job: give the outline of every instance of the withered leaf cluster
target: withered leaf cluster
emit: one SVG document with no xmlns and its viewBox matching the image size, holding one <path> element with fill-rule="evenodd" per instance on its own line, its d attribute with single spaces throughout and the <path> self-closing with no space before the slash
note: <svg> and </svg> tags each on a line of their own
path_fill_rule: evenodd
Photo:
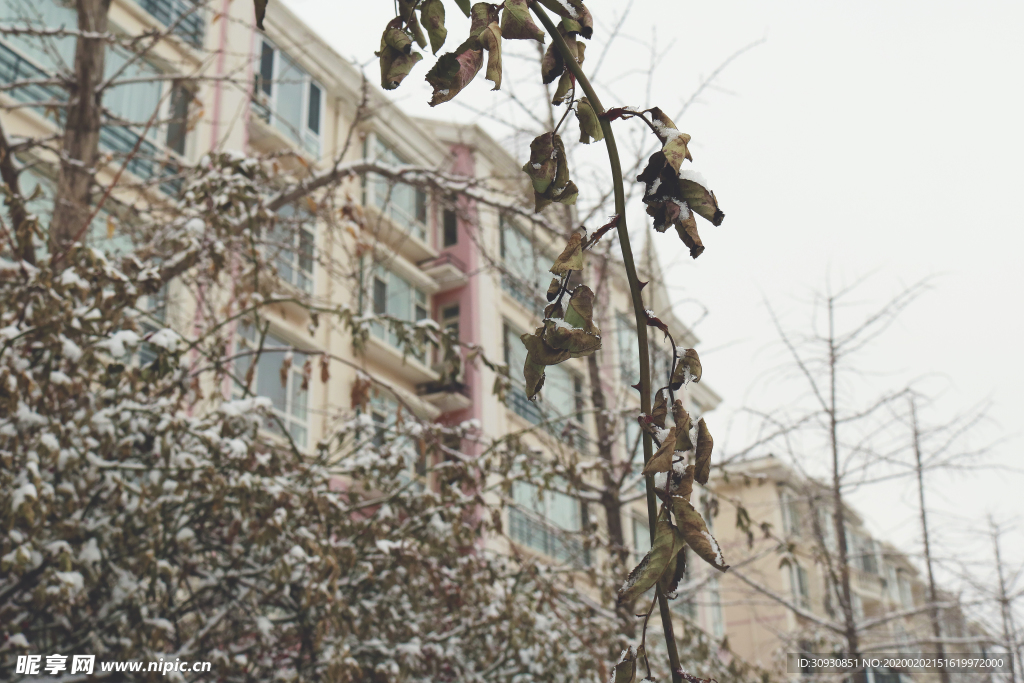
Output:
<svg viewBox="0 0 1024 683">
<path fill-rule="evenodd" d="M 669 403 L 664 388 L 657 393 L 650 417 L 641 415 L 640 426 L 661 441 L 658 450 L 644 466 L 642 474 L 648 476 L 665 473 L 664 484 L 654 489 L 663 504 L 651 550 L 630 574 L 620 591 L 620 601 L 633 601 L 659 581 L 664 592 L 673 592 L 682 574 L 680 567 L 685 561 L 682 551 L 687 546 L 704 560 L 720 571 L 727 569 L 720 547 L 709 531 L 703 518 L 690 501 L 695 481 L 703 485 L 708 482 L 713 441 L 704 419 L 700 418 L 695 427 L 680 398 L 671 405 L 673 423 L 666 431 Z M 701 364 L 695 350 L 688 349 L 672 373 L 689 381 L 699 381 Z M 692 457 L 693 463 L 686 463 Z"/>
<path fill-rule="evenodd" d="M 569 292 L 567 285 L 572 271 L 583 271 L 583 241 L 580 233 L 574 233 L 549 271 L 559 277 L 552 278 L 547 294 L 549 304 L 546 308 L 542 324 L 533 334 L 522 334 L 521 339 L 528 352 L 524 368 L 524 377 L 528 399 L 534 400 L 544 384 L 545 368 L 572 358 L 587 356 L 601 348 L 601 331 L 593 322 L 595 296 L 593 291 L 585 285 L 578 285 Z M 569 298 L 564 308 L 561 301 L 568 292 Z"/>
<path fill-rule="evenodd" d="M 689 249 L 692 258 L 696 258 L 705 250 L 697 230 L 695 213 L 718 227 L 724 219 L 724 214 L 719 207 L 715 196 L 699 173 L 683 167 L 683 161 L 693 161 L 688 148 L 690 136 L 679 131 L 671 120 L 658 107 L 647 111 L 651 116 L 651 124 L 663 146 L 651 156 L 643 172 L 636 179 L 645 184 L 644 201 L 647 213 L 654 219 L 654 228 L 662 233 L 670 226 L 675 228 L 680 238 Z"/>
</svg>

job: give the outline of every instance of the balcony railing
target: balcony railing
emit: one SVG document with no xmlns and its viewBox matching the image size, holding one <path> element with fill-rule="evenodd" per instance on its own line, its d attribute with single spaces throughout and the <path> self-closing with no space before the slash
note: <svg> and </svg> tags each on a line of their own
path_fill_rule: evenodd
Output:
<svg viewBox="0 0 1024 683">
<path fill-rule="evenodd" d="M 135 155 L 128 161 L 127 170 L 145 180 L 156 177 L 175 176 L 181 171 L 175 162 L 157 161 L 162 157 L 168 157 L 166 150 L 143 138 Z M 11 85 L 21 81 L 39 81 L 53 78 L 50 74 L 24 58 L 5 44 L 0 41 L 0 83 Z M 17 100 L 25 103 L 42 102 L 66 102 L 66 93 L 61 87 L 37 83 L 27 83 L 5 91 Z M 128 155 L 135 146 L 140 137 L 126 128 L 115 126 L 104 126 L 100 132 L 100 147 L 111 152 Z M 173 178 L 161 184 L 161 191 L 174 196 L 181 189 L 181 179 Z M 57 116 L 61 123 L 65 115 L 63 109 L 59 109 Z M 34 107 L 40 114 L 46 115 L 46 107 Z"/>
<path fill-rule="evenodd" d="M 143 137 L 135 154 L 128 162 L 128 171 L 145 180 L 157 177 L 175 176 L 181 171 L 176 163 L 158 160 L 169 157 L 167 151 Z M 53 77 L 0 41 L 0 83 L 12 85 L 20 81 L 42 81 Z M 14 99 L 24 102 L 61 102 L 68 100 L 68 94 L 60 87 L 35 83 L 28 83 L 6 90 Z M 99 132 L 99 146 L 107 151 L 125 155 L 131 153 L 139 136 L 122 126 L 103 126 Z M 160 188 L 168 195 L 177 195 L 181 187 L 181 178 L 171 178 L 161 184 Z M 62 122 L 66 112 L 61 109 L 57 111 L 58 122 Z M 36 111 L 46 117 L 46 108 L 39 106 Z"/>
<path fill-rule="evenodd" d="M 578 540 L 565 537 L 566 533 L 529 515 L 518 508 L 512 507 L 509 511 L 509 535 L 512 540 L 539 551 L 559 561 L 579 566 L 590 566 L 590 553 L 584 549 Z"/>
<path fill-rule="evenodd" d="M 532 424 L 537 425 L 543 423 L 544 430 L 554 437 L 583 453 L 587 452 L 589 448 L 589 437 L 575 420 L 565 419 L 552 420 L 543 413 L 542 404 L 529 400 L 521 387 L 513 385 L 506 394 L 506 406 Z"/>
<path fill-rule="evenodd" d="M 138 4 L 160 22 L 166 26 L 170 26 L 181 18 L 173 32 L 194 47 L 201 48 L 203 43 L 205 29 L 205 25 L 202 15 L 202 8 L 189 0 L 138 0 Z"/>
</svg>

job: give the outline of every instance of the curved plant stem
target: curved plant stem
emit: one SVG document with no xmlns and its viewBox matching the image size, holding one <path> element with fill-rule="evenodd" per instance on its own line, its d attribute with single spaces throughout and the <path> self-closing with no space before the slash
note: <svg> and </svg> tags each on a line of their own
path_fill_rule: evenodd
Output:
<svg viewBox="0 0 1024 683">
<path fill-rule="evenodd" d="M 646 311 L 644 307 L 626 223 L 624 190 L 621 165 L 610 121 L 601 118 L 601 123 L 613 178 L 614 202 L 618 221 L 617 228 L 635 316 L 639 350 L 641 410 L 647 415 L 651 412 L 651 383 Z M 599 117 L 605 111 L 594 89 L 552 21 L 537 3 L 533 1 L 531 8 L 548 32 L 562 56 L 566 66 L 582 88 L 595 112 Z M 660 587 L 656 585 L 656 591 L 674 683 L 682 683 L 679 660 L 668 602 Z M 654 491 L 653 475 L 646 478 L 646 495 L 652 547 L 657 526 L 657 501 Z M 645 464 L 653 455 L 653 444 L 650 434 L 643 431 L 643 451 Z"/>
</svg>

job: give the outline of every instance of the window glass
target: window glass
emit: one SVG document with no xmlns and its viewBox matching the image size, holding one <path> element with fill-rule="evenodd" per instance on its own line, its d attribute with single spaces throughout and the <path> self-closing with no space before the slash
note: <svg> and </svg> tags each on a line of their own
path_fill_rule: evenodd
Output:
<svg viewBox="0 0 1024 683">
<path fill-rule="evenodd" d="M 546 291 L 551 276 L 548 271 L 554 259 L 547 260 L 536 248 L 533 240 L 518 226 L 510 219 L 502 217 L 500 224 L 500 239 L 501 255 L 505 271 L 501 277 L 502 287 L 518 301 L 538 315 L 541 309 L 537 297 L 540 291 Z"/>
<path fill-rule="evenodd" d="M 268 333 L 265 338 L 251 387 L 254 394 L 270 399 L 275 413 L 299 447 L 305 447 L 308 439 L 308 390 L 302 389 L 302 369 L 307 357 L 304 352 L 288 350 L 291 345 L 275 335 Z M 243 324 L 238 327 L 238 340 L 235 353 L 242 354 L 235 359 L 235 376 L 243 382 L 257 350 L 259 340 L 255 329 L 251 325 Z M 275 420 L 268 419 L 265 428 L 272 432 L 281 433 L 281 425 Z M 282 370 L 288 355 L 292 356 L 291 365 L 282 382 Z M 234 395 L 241 396 L 244 392 L 241 386 L 235 388 Z"/>
<path fill-rule="evenodd" d="M 368 200 L 401 227 L 405 228 L 423 242 L 427 241 L 426 225 L 427 211 L 427 197 L 423 191 L 408 185 L 399 183 L 391 184 L 385 179 L 372 174 L 367 177 Z M 372 158 L 385 164 L 396 166 L 408 165 L 407 161 L 399 155 L 378 137 Z"/>
<path fill-rule="evenodd" d="M 310 131 L 318 135 L 320 134 L 321 100 L 321 89 L 316 85 L 310 82 L 309 91 L 309 100 L 308 107 L 307 126 Z"/>
<path fill-rule="evenodd" d="M 272 95 L 274 74 L 274 61 L 275 49 L 265 42 L 262 45 L 260 64 L 260 89 L 268 96 Z"/>
<path fill-rule="evenodd" d="M 578 500 L 561 492 L 542 490 L 527 482 L 518 481 L 513 483 L 513 506 L 509 511 L 509 536 L 515 541 L 540 551 L 560 561 L 589 565 L 589 557 L 577 539 L 562 532 L 580 531 L 581 508 Z"/>
<path fill-rule="evenodd" d="M 116 116 L 130 123 L 144 124 L 149 121 L 160 105 L 163 83 L 159 81 L 131 83 L 112 87 L 105 92 L 103 98 L 103 105 Z M 104 75 L 107 79 L 119 73 L 116 80 L 151 77 L 157 76 L 160 72 L 143 60 L 136 59 L 124 69 L 126 63 L 133 57 L 119 49 L 108 49 L 106 53 Z M 151 126 L 148 133 L 148 137 L 157 137 L 158 126 Z M 128 130 L 141 130 L 140 127 Z"/>
<path fill-rule="evenodd" d="M 458 243 L 457 216 L 455 211 L 450 209 L 443 210 L 443 247 L 450 247 Z"/>
<path fill-rule="evenodd" d="M 4 0 L 0 5 L 0 21 L 6 24 L 23 25 L 28 24 L 36 27 L 77 29 L 77 12 L 73 9 L 62 5 L 54 0 Z M 71 71 L 74 62 L 75 36 L 61 36 L 49 37 L 44 41 L 37 36 L 26 35 L 4 35 L 2 40 L 14 47 L 38 67 L 48 71 Z"/>
<path fill-rule="evenodd" d="M 167 127 L 167 146 L 179 154 L 184 156 L 188 121 L 188 111 L 192 96 L 192 92 L 187 88 L 177 83 L 173 86 L 169 111 L 171 119 Z"/>
<path fill-rule="evenodd" d="M 304 100 L 304 93 L 306 86 L 306 74 L 296 63 L 283 53 L 278 50 L 278 60 L 277 91 L 275 99 L 275 125 L 296 141 L 301 141 L 300 134 L 302 123 L 302 115 Z"/>
<path fill-rule="evenodd" d="M 412 285 L 402 277 L 378 265 L 374 271 L 373 282 L 373 306 L 375 315 L 387 315 L 406 322 L 413 322 L 429 317 L 426 294 Z M 399 343 L 398 335 L 384 324 L 373 322 L 371 326 L 372 333 L 377 337 L 384 340 L 397 347 Z M 416 358 L 423 359 L 422 354 L 413 354 Z"/>
<path fill-rule="evenodd" d="M 313 263 L 315 236 L 315 218 L 305 210 L 291 205 L 286 205 L 277 211 L 277 219 L 268 234 L 268 245 L 280 278 L 306 292 L 313 292 Z"/>
<path fill-rule="evenodd" d="M 635 328 L 630 319 L 621 314 L 616 317 L 616 340 L 618 352 L 621 380 L 630 385 L 637 383 L 639 379 L 639 372 L 638 347 Z"/>
</svg>

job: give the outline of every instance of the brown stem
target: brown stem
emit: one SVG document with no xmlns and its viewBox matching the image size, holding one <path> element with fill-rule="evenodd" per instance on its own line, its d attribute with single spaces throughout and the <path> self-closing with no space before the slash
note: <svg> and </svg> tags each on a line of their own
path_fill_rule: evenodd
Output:
<svg viewBox="0 0 1024 683">
<path fill-rule="evenodd" d="M 617 228 L 635 316 L 639 349 L 641 411 L 648 415 L 651 411 L 651 385 L 647 331 L 647 318 L 633 256 L 626 223 L 624 188 L 620 161 L 611 125 L 607 120 L 601 119 L 613 180 L 615 211 L 619 218 Z M 594 89 L 552 21 L 537 3 L 532 3 L 531 8 L 551 36 L 566 65 L 586 94 L 591 105 L 599 117 L 605 111 Z M 674 683 L 682 683 L 678 653 L 674 637 L 671 615 L 668 602 L 659 585 L 656 590 Z M 657 526 L 657 501 L 654 491 L 653 475 L 646 478 L 647 505 L 652 547 Z M 645 464 L 653 455 L 653 444 L 649 434 L 644 431 L 643 444 Z"/>
</svg>

